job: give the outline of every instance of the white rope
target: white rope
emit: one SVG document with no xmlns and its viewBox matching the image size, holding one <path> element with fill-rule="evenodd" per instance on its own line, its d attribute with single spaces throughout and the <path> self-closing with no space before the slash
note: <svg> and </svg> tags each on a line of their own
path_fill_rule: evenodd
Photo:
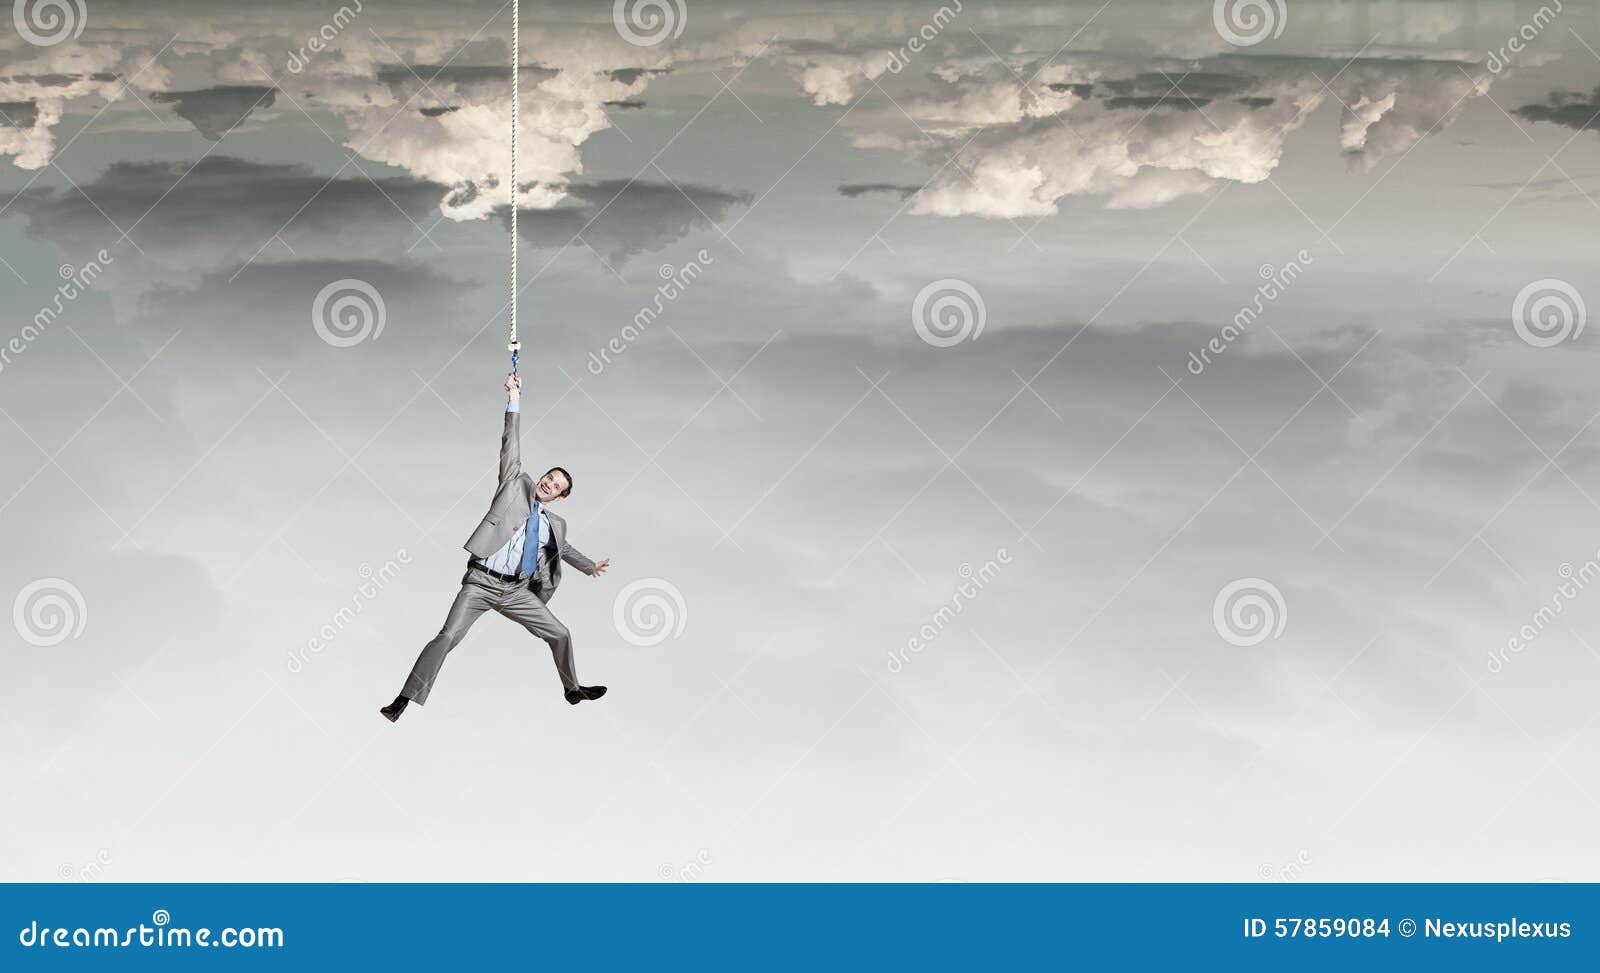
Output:
<svg viewBox="0 0 1600 973">
<path fill-rule="evenodd" d="M 517 353 L 519 349 L 517 309 L 518 285 L 518 250 L 517 161 L 519 118 L 519 94 L 520 40 L 519 36 L 520 6 L 519 0 L 513 0 L 512 7 L 511 73 L 512 101 L 510 176 L 511 210 L 510 287 L 510 324 L 508 349 L 513 353 L 513 367 L 515 371 Z"/>
</svg>

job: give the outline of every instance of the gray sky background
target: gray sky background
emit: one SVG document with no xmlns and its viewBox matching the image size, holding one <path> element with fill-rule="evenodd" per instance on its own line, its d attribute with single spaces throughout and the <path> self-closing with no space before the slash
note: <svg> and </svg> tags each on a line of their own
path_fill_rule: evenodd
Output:
<svg viewBox="0 0 1600 973">
<path fill-rule="evenodd" d="M 1493 57 L 1539 8 L 1519 3 L 1287 4 L 1279 37 L 1230 44 L 1206 4 L 964 4 L 920 53 L 900 50 L 936 17 L 936 5 L 669 4 L 679 36 L 633 45 L 601 6 L 532 4 L 523 14 L 521 226 L 526 458 L 572 469 L 571 539 L 613 571 L 569 580 L 552 606 L 573 631 L 582 679 L 612 687 L 602 704 L 566 707 L 542 643 L 487 615 L 452 657 L 432 701 L 392 726 L 377 717 L 450 604 L 466 557 L 459 547 L 491 495 L 505 370 L 509 7 L 372 2 L 291 71 L 291 53 L 333 18 L 333 6 L 87 3 L 81 35 L 49 46 L 0 37 L 0 340 L 22 343 L 0 369 L 0 583 L 12 612 L 0 711 L 12 792 L 0 852 L 7 880 L 938 880 L 1594 879 L 1600 600 L 1582 569 L 1600 547 L 1595 337 L 1580 326 L 1519 335 L 1513 305 L 1530 286 L 1600 302 L 1595 221 L 1600 215 L 1600 6 L 1571 2 L 1522 51 Z M 349 278 L 382 295 L 382 330 L 338 348 L 313 326 L 318 292 Z M 950 278 L 981 296 L 982 329 L 939 347 L 913 326 L 919 292 Z M 1212 617 L 1219 592 L 1246 578 L 1271 583 L 1281 634 L 1233 645 Z M 631 582 L 676 593 L 680 633 L 640 647 L 614 617 Z M 1200 375 L 1187 364 L 1290 261 L 1302 272 Z M 590 361 L 691 260 L 704 271 L 597 375 Z M 103 249 L 105 272 L 36 335 L 33 314 Z M 1005 552 L 1006 565 L 946 622 L 935 621 L 965 576 Z M 375 590 L 362 581 L 404 551 L 404 565 Z M 1490 662 L 1527 625 L 1526 649 Z"/>
</svg>

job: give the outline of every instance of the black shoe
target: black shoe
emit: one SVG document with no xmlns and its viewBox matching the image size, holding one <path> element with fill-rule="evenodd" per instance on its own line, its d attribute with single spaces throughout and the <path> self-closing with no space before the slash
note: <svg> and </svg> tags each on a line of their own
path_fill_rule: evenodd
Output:
<svg viewBox="0 0 1600 973">
<path fill-rule="evenodd" d="M 604 686 L 581 686 L 577 689 L 566 691 L 565 696 L 568 703 L 574 705 L 584 700 L 597 700 L 606 694 L 608 688 Z"/>
<path fill-rule="evenodd" d="M 390 704 L 380 709 L 380 714 L 392 723 L 396 722 L 410 701 L 409 699 L 403 696 L 399 696 Z"/>
</svg>

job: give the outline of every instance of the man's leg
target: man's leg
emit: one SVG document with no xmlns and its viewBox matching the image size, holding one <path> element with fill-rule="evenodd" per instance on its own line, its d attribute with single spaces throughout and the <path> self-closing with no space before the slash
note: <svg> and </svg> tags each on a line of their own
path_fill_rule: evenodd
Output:
<svg viewBox="0 0 1600 973">
<path fill-rule="evenodd" d="M 448 654 L 461 640 L 478 617 L 493 605 L 499 593 L 487 586 L 493 582 L 482 583 L 476 580 L 476 573 L 469 571 L 438 635 L 425 646 L 417 659 L 400 695 L 419 704 L 424 704 Z"/>
<path fill-rule="evenodd" d="M 528 631 L 548 644 L 565 692 L 581 690 L 576 676 L 571 636 L 567 628 L 531 590 L 518 588 L 495 607 L 504 616 L 524 626 Z"/>
</svg>

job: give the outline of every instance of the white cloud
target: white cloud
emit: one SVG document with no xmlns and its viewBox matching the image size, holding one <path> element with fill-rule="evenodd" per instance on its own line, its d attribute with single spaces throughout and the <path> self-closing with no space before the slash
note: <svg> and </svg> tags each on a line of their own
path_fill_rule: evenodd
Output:
<svg viewBox="0 0 1600 973">
<path fill-rule="evenodd" d="M 858 112 L 852 120 L 857 147 L 898 149 L 941 169 L 913 201 L 911 213 L 1012 218 L 1052 215 L 1064 196 L 1103 195 L 1111 208 L 1147 208 L 1202 191 L 1220 179 L 1249 184 L 1265 181 L 1282 159 L 1285 142 L 1330 95 L 1319 79 L 1339 70 L 1313 60 L 1274 60 L 1265 69 L 1240 57 L 1178 67 L 1163 61 L 1095 56 L 1079 65 L 1070 60 L 1051 65 L 1025 88 L 1028 65 L 1013 72 L 961 58 L 934 68 L 927 79 L 895 90 L 895 106 Z M 1427 134 L 1450 124 L 1464 99 L 1488 90 L 1484 72 L 1452 62 L 1365 61 L 1350 66 L 1337 80 L 1337 96 L 1345 104 L 1338 143 L 1355 165 L 1368 167 L 1404 152 Z M 958 165 L 944 165 L 959 150 Z"/>
<path fill-rule="evenodd" d="M 1354 165 L 1367 170 L 1386 158 L 1402 154 L 1427 134 L 1443 130 L 1458 116 L 1464 103 L 1489 91 L 1490 77 L 1482 66 L 1432 62 L 1409 63 L 1363 62 L 1351 66 L 1336 84 L 1346 108 L 1341 119 L 1340 143 Z"/>
<path fill-rule="evenodd" d="M 817 106 L 849 104 L 870 87 L 871 81 L 881 77 L 888 69 L 889 51 L 851 52 L 809 51 L 786 56 L 785 60 L 799 81 L 802 90 Z"/>
</svg>

